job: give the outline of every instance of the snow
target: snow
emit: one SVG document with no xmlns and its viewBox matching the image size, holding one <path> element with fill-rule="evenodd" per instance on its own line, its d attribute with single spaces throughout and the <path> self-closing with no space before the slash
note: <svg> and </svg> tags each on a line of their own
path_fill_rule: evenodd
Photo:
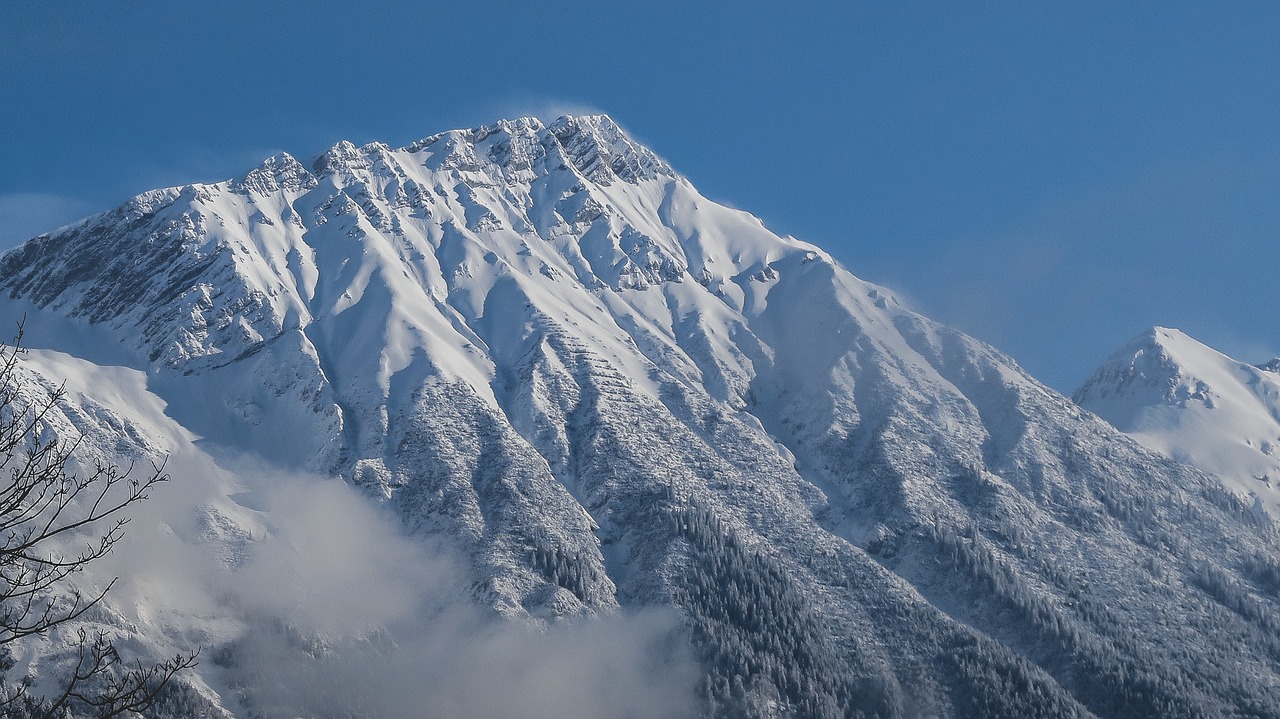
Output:
<svg viewBox="0 0 1280 719">
<path fill-rule="evenodd" d="M 803 651 L 832 652 L 828 681 L 880 687 L 886 703 L 947 716 L 990 675 L 956 670 L 949 647 L 974 646 L 980 671 L 1054 653 L 1087 655 L 1089 666 L 1155 673 L 1154 687 L 1214 686 L 1212 692 L 1161 696 L 1226 714 L 1233 697 L 1271 701 L 1276 675 L 1262 626 L 1205 595 L 1189 577 L 1211 565 L 1234 587 L 1255 587 L 1244 561 L 1278 556 L 1267 529 L 1240 517 L 1212 479 L 1156 456 L 1036 381 L 1000 352 L 909 311 L 886 289 L 860 280 L 816 246 L 771 232 L 755 216 L 714 203 L 604 115 L 552 121 L 524 118 L 434 135 L 404 148 L 340 143 L 309 164 L 278 155 L 238 180 L 158 191 L 0 255 L 0 322 L 28 315 L 32 371 L 70 379 L 69 415 L 102 442 L 154 457 L 173 450 L 211 471 L 197 492 L 201 530 L 174 533 L 232 568 L 250 560 L 320 485 L 304 483 L 291 500 L 264 501 L 291 477 L 340 477 L 423 546 L 444 545 L 460 567 L 454 590 L 495 616 L 538 625 L 650 605 L 673 607 L 691 624 L 714 614 L 690 579 L 729 566 L 775 585 L 743 588 L 795 619 L 787 634 L 743 634 L 774 645 L 792 641 L 799 625 L 818 627 Z M 1257 429 L 1277 394 L 1274 374 L 1239 366 L 1167 330 L 1152 341 L 1195 371 L 1165 376 L 1162 355 L 1137 345 L 1093 393 L 1138 419 L 1160 395 L 1215 414 L 1178 416 L 1216 457 L 1211 431 L 1227 427 L 1258 448 L 1280 444 L 1280 431 Z M 245 619 L 215 601 L 187 618 L 175 607 L 167 625 L 238 657 Z M 1041 695 L 1096 708 L 1106 677 L 1075 678 L 1070 668 L 1047 661 L 1026 675 Z M 734 540 L 752 560 L 702 556 L 691 525 L 705 513 L 717 522 L 716 542 Z M 780 675 L 753 688 L 762 706 L 806 699 L 779 696 Z M 225 672 L 202 675 L 224 706 L 237 712 Z M 1222 655 L 1257 669 L 1245 673 L 1204 675 Z M 708 669 L 727 681 L 741 655 Z M 368 519 L 371 509 L 358 502 L 339 512 Z M 1271 602 L 1249 588 L 1247 601 Z"/>
<path fill-rule="evenodd" d="M 1226 486 L 1256 501 L 1269 512 L 1280 518 L 1280 374 L 1234 359 L 1203 344 L 1177 329 L 1155 327 L 1118 350 L 1073 396 L 1081 406 L 1097 414 L 1147 446 L 1181 462 L 1189 463 L 1222 480 Z"/>
</svg>

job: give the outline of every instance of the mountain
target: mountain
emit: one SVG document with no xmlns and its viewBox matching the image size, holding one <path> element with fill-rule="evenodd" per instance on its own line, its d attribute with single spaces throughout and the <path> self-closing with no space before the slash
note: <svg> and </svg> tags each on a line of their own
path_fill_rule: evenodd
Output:
<svg viewBox="0 0 1280 719">
<path fill-rule="evenodd" d="M 1280 376 L 1276 360 L 1259 367 L 1238 361 L 1174 329 L 1157 327 L 1138 337 L 1117 351 L 1072 397 L 1082 407 L 1096 413 L 1149 448 L 1220 478 L 1227 487 L 1263 507 L 1275 517 L 1280 510 Z"/>
<path fill-rule="evenodd" d="M 1154 453 L 1040 383 L 995 349 L 910 311 L 887 290 L 857 279 L 817 246 L 772 233 L 755 217 L 713 202 L 605 115 L 522 119 L 432 136 L 403 148 L 341 143 L 307 164 L 279 154 L 237 180 L 157 190 L 0 255 L 1 317 L 28 316 L 28 345 L 140 381 L 164 415 L 90 430 L 115 438 L 185 432 L 187 448 L 225 469 L 252 457 L 256 474 L 335 475 L 393 516 L 415 544 L 458 556 L 464 601 L 511 625 L 557 627 L 665 608 L 692 646 L 698 712 L 706 716 L 1280 716 L 1280 533 L 1271 521 L 1207 474 Z M 227 600 L 131 625 L 141 647 L 150 634 L 212 647 L 180 706 L 245 716 L 307 713 L 272 696 L 246 656 L 264 640 L 221 616 L 246 603 Z M 203 546 L 237 560 L 282 532 L 292 500 L 269 507 L 228 479 L 197 492 Z M 396 628 L 360 628 L 357 649 L 286 615 L 260 634 L 282 637 L 270 656 L 301 656 L 319 666 L 346 652 L 407 645 Z M 151 598 L 139 596 L 135 613 L 152 617 Z M 616 655 L 637 642 L 613 642 Z"/>
</svg>

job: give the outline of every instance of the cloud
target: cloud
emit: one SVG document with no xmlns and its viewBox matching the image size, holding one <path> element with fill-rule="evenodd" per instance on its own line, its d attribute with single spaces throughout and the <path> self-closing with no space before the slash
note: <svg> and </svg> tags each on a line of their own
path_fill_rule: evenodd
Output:
<svg viewBox="0 0 1280 719">
<path fill-rule="evenodd" d="M 238 645 L 227 671 L 245 681 L 244 689 L 255 709 L 268 717 L 422 716 L 468 718 L 589 719 L 615 717 L 694 717 L 694 666 L 670 616 L 657 612 L 579 620 L 542 629 L 494 621 L 458 604 L 410 626 L 400 625 L 362 639 L 348 636 L 326 642 L 301 645 L 297 636 L 281 625 L 261 625 Z"/>
<path fill-rule="evenodd" d="M 1266 272 L 1248 272 L 1247 268 L 1270 267 L 1280 260 L 1280 245 L 1270 240 L 1280 231 L 1280 217 L 1271 198 L 1280 182 L 1280 171 L 1208 157 L 1143 166 L 1070 189 L 1036 206 L 1017 208 L 983 232 L 965 228 L 922 247 L 889 284 L 910 292 L 925 313 L 991 343 L 1017 358 L 1034 375 L 1061 391 L 1070 392 L 1122 343 L 1153 324 L 1177 327 L 1213 343 L 1239 348 L 1249 357 L 1265 357 L 1270 351 L 1232 338 L 1256 336 L 1276 310 L 1275 294 Z"/>
<path fill-rule="evenodd" d="M 79 199 L 44 193 L 13 193 L 0 195 L 0 250 L 7 249 L 35 236 L 53 230 L 89 215 L 99 209 L 89 203 Z"/>
<path fill-rule="evenodd" d="M 695 686 L 700 674 L 678 616 L 660 609 L 626 612 L 540 624 L 499 619 L 469 600 L 470 575 L 463 560 L 445 548 L 403 533 L 397 519 L 340 480 L 297 474 L 241 463 L 231 472 L 190 451 L 171 460 L 172 482 L 151 494 L 117 551 L 93 571 L 123 577 L 110 598 L 125 623 L 144 639 L 165 636 L 165 653 L 198 644 L 205 649 L 198 675 L 233 711 L 265 717 L 403 717 L 652 718 L 696 716 Z"/>
</svg>

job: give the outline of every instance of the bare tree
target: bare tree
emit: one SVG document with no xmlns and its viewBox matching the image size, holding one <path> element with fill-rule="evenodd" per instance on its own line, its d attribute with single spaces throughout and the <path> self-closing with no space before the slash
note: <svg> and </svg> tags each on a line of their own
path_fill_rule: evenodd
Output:
<svg viewBox="0 0 1280 719">
<path fill-rule="evenodd" d="M 22 325 L 13 344 L 0 347 L 0 655 L 0 673 L 10 668 L 8 645 L 77 620 L 100 603 L 116 580 L 100 591 L 86 593 L 71 581 L 71 576 L 111 552 L 122 537 L 127 520 L 122 510 L 147 498 L 148 490 L 169 479 L 162 464 L 140 480 L 131 470 L 97 460 L 92 470 L 78 475 L 72 471 L 72 459 L 81 441 L 49 438 L 48 420 L 66 394 L 63 387 L 30 403 L 23 401 L 18 374 L 22 348 Z M 80 631 L 73 666 L 58 692 L 51 696 L 34 697 L 24 682 L 0 682 L 0 716 L 64 717 L 67 710 L 104 719 L 144 709 L 155 702 L 161 690 L 177 672 L 195 665 L 196 653 L 180 654 L 159 664 L 125 663 L 107 633 Z"/>
</svg>

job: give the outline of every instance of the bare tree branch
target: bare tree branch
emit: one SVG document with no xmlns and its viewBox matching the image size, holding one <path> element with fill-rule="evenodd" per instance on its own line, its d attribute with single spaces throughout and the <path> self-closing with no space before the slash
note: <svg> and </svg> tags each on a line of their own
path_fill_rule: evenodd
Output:
<svg viewBox="0 0 1280 719">
<path fill-rule="evenodd" d="M 65 440 L 50 436 L 51 418 L 66 395 L 65 385 L 30 403 L 24 403 L 18 376 L 22 347 L 22 322 L 12 345 L 0 345 L 0 469 L 8 469 L 8 477 L 0 485 L 0 650 L 20 639 L 46 634 L 59 626 L 78 620 L 102 601 L 115 582 L 90 595 L 68 582 L 71 576 L 114 550 L 128 521 L 121 512 L 146 498 L 153 487 L 169 480 L 162 462 L 141 480 L 133 476 L 133 465 L 125 468 L 97 461 L 92 471 L 80 477 L 70 470 L 82 439 Z M 198 652 L 183 654 L 150 666 L 124 663 L 106 632 L 90 633 L 79 629 L 75 663 L 56 696 L 34 697 L 25 683 L 9 684 L 0 681 L 0 716 L 19 715 L 49 719 L 64 716 L 67 710 L 104 719 L 151 707 L 162 689 L 179 671 L 195 666 Z M 79 550 L 66 550 L 67 538 L 88 532 L 90 536 Z M 9 669 L 0 658 L 0 678 Z"/>
</svg>

